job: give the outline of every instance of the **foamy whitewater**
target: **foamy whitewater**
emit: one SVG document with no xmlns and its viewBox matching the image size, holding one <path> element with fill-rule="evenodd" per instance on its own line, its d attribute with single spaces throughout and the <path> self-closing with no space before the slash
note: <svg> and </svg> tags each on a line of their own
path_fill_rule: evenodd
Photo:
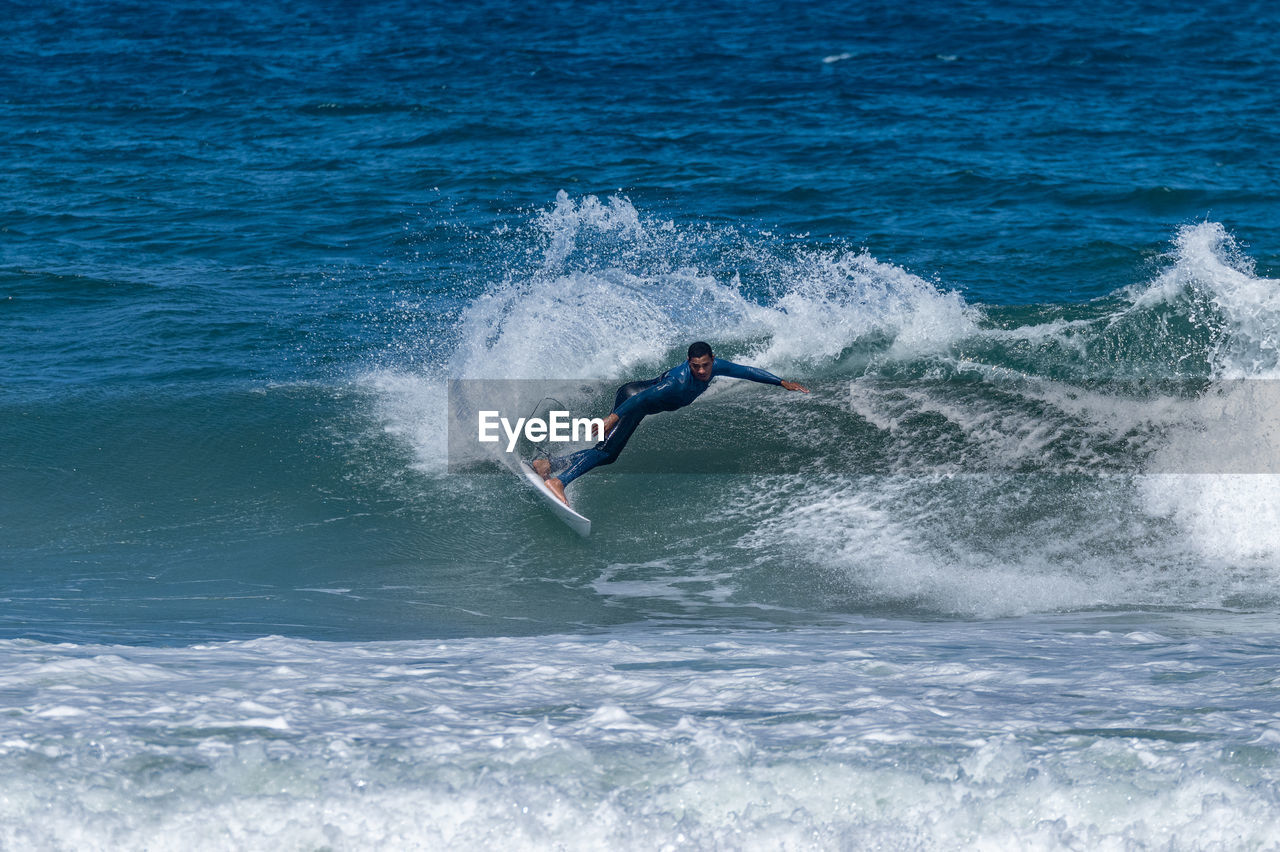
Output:
<svg viewBox="0 0 1280 852">
<path fill-rule="evenodd" d="M 797 848 L 888 847 L 1109 848 L 1168 845 L 1239 848 L 1267 845 L 1277 832 L 1277 722 L 1273 715 L 1275 639 L 1217 633 L 1239 618 L 1144 617 L 1098 616 L 985 625 L 909 624 L 871 619 L 781 632 L 703 630 L 621 631 L 614 635 L 336 645 L 276 638 L 172 650 L 8 643 L 4 690 L 13 703 L 0 731 L 6 767 L 3 817 L 6 847 L 267 848 Z M 32 782 L 55 772 L 58 786 Z"/>
<path fill-rule="evenodd" d="M 0 850 L 724 849 L 1280 849 L 1280 245 L 1273 165 L 1276 11 L 1220 2 L 1185 8 L 1009 3 L 885 5 L 506 6 L 382 0 L 340 10 L 321 4 L 95 4 L 15 5 L 0 79 L 0 601 Z M 473 441 L 480 410 L 605 416 L 619 384 L 660 375 L 701 338 L 720 356 L 805 383 L 810 395 L 721 378 L 690 407 L 645 419 L 620 459 L 573 482 L 569 497 L 594 523 L 589 538 L 574 536 L 515 475 L 505 444 Z"/>
</svg>

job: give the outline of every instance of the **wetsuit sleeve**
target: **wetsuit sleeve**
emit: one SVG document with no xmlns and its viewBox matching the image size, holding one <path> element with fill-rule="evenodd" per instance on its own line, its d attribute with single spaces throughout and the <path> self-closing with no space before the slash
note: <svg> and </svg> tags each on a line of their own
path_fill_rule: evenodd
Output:
<svg viewBox="0 0 1280 852">
<path fill-rule="evenodd" d="M 671 392 L 672 384 L 671 380 L 663 380 L 637 393 L 626 400 L 612 412 L 621 418 L 633 413 L 638 413 L 646 415 L 662 410 L 663 398 Z"/>
<path fill-rule="evenodd" d="M 732 362 L 716 359 L 714 363 L 714 370 L 713 375 L 748 380 L 766 384 L 781 385 L 782 379 L 775 375 L 765 370 Z"/>
</svg>

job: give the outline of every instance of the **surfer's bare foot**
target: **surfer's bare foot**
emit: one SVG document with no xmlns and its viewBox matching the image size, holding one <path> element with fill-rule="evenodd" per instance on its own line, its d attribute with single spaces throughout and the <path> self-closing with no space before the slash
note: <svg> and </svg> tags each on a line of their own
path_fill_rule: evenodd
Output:
<svg viewBox="0 0 1280 852">
<path fill-rule="evenodd" d="M 548 460 L 543 458 L 533 460 L 529 466 L 540 476 L 545 480 L 548 476 L 550 472 L 550 464 Z"/>
<path fill-rule="evenodd" d="M 568 506 L 563 484 L 558 478 L 549 478 L 544 480 L 545 483 L 552 492 L 564 503 Z"/>
</svg>

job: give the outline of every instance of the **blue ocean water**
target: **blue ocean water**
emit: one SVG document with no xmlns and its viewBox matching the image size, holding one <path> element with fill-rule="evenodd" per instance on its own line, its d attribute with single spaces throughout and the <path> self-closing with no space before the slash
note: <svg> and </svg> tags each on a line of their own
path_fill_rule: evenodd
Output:
<svg viewBox="0 0 1280 852">
<path fill-rule="evenodd" d="M 559 3 L 553 4 L 68 2 L 7 4 L 0 91 L 0 848 L 1273 848 L 1280 844 L 1278 647 L 1280 282 L 1274 6 L 1258 3 Z M 572 408 L 599 415 L 616 384 L 661 373 L 695 340 L 811 386 L 809 397 L 721 381 L 691 408 L 646 420 L 619 463 L 578 480 L 570 494 L 596 525 L 587 540 L 569 534 L 492 456 L 458 454 L 448 433 L 471 416 L 448 391 L 459 381 L 577 382 Z"/>
</svg>

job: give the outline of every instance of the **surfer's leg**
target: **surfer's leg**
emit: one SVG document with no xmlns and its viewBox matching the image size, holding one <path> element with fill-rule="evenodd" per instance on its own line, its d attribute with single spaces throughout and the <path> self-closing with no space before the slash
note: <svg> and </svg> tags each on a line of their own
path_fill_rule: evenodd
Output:
<svg viewBox="0 0 1280 852">
<path fill-rule="evenodd" d="M 573 480 L 597 466 L 610 464 L 617 459 L 644 415 L 634 414 L 620 419 L 608 436 L 592 448 L 576 452 L 567 456 L 548 459 L 535 459 L 530 466 L 561 499 L 565 499 L 564 490 Z M 658 379 L 626 383 L 616 391 L 614 410 L 627 399 L 656 383 Z"/>
<path fill-rule="evenodd" d="M 598 464 L 609 463 L 617 457 L 634 427 L 633 423 L 612 454 L 609 461 L 602 461 L 603 457 L 582 454 L 593 452 L 589 450 L 562 457 L 533 459 L 530 463 L 531 468 L 545 480 L 552 476 L 554 471 L 562 471 L 568 468 L 573 468 L 577 471 L 568 476 L 570 481 Z M 614 410 L 629 398 L 654 384 L 659 379 L 650 379 L 624 384 L 617 389 L 615 396 Z M 601 450 L 607 441 L 601 441 L 596 445 L 595 450 Z M 615 427 L 608 437 L 611 437 L 619 430 Z M 567 485 L 566 480 L 561 481 Z"/>
<path fill-rule="evenodd" d="M 568 456 L 550 460 L 549 474 L 565 486 L 578 477 L 597 466 L 611 464 L 617 459 L 644 415 L 640 414 L 633 414 L 621 419 L 607 438 L 589 449 L 579 451 Z"/>
<path fill-rule="evenodd" d="M 593 449 L 604 454 L 605 458 L 601 460 L 598 464 L 610 464 L 617 459 L 645 415 L 641 414 L 632 414 L 621 418 L 606 439 L 596 444 Z"/>
<path fill-rule="evenodd" d="M 552 477 L 556 479 L 562 484 L 566 486 L 575 479 L 600 464 L 605 463 L 606 454 L 595 448 L 590 448 L 572 454 L 568 456 L 551 460 L 548 475 L 546 481 L 550 482 Z"/>
</svg>

